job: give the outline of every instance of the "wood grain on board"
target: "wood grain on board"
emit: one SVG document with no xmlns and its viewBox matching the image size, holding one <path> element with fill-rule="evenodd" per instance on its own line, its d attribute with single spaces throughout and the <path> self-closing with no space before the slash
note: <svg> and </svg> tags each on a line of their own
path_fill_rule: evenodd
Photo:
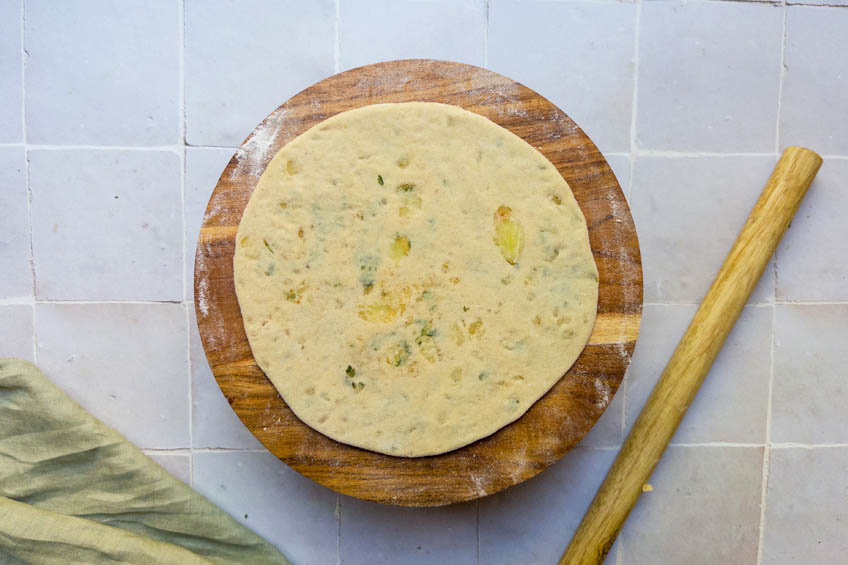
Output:
<svg viewBox="0 0 848 565">
<path fill-rule="evenodd" d="M 201 339 L 214 376 L 234 411 L 249 429 L 275 455 L 306 477 L 344 494 L 383 503 L 411 506 L 435 506 L 474 499 L 500 490 L 534 476 L 559 459 L 585 435 L 607 407 L 622 380 L 634 348 L 641 318 L 642 282 L 640 253 L 634 225 L 621 189 L 601 153 L 574 122 L 541 95 L 501 75 L 474 66 L 434 60 L 407 60 L 379 63 L 336 74 L 300 92 L 275 110 L 252 132 L 228 164 L 212 194 L 199 235 L 195 267 L 195 304 Z M 316 124 L 340 112 L 376 103 L 426 101 L 452 104 L 484 116 L 526 140 L 553 163 L 570 186 L 586 218 L 592 250 L 600 274 L 598 317 L 587 347 L 558 383 L 518 420 L 490 436 L 458 450 L 441 455 L 418 458 L 393 457 L 341 444 L 306 426 L 294 415 L 254 360 L 244 330 L 233 282 L 233 259 L 236 232 L 245 207 L 266 165 L 283 145 Z"/>
</svg>

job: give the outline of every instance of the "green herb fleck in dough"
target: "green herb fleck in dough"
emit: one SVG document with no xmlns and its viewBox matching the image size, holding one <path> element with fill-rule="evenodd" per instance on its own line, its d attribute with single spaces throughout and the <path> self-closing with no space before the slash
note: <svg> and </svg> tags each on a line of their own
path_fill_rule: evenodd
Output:
<svg viewBox="0 0 848 565">
<path fill-rule="evenodd" d="M 274 272 L 275 268 L 275 264 L 273 263 L 271 263 L 265 272 L 266 276 L 271 276 Z"/>
<path fill-rule="evenodd" d="M 356 373 L 355 369 L 350 365 L 348 365 L 345 371 L 345 374 L 349 377 L 354 377 Z"/>
<path fill-rule="evenodd" d="M 382 175 L 377 174 L 377 180 L 378 184 L 382 186 L 384 185 L 384 181 Z"/>
<path fill-rule="evenodd" d="M 407 361 L 411 351 L 409 344 L 404 340 L 398 347 L 393 358 L 391 360 L 391 364 L 397 367 L 401 366 Z"/>
<path fill-rule="evenodd" d="M 289 301 L 295 301 L 296 297 L 296 293 L 293 291 L 291 290 L 286 293 L 286 299 Z"/>
<path fill-rule="evenodd" d="M 427 338 L 431 338 L 439 335 L 438 330 L 431 327 L 431 321 L 426 321 L 420 332 L 419 336 L 416 337 L 416 343 L 420 348 Z"/>
<path fill-rule="evenodd" d="M 416 185 L 409 183 L 403 183 L 398 186 L 397 189 L 400 192 L 410 192 L 415 190 L 416 186 Z"/>
<path fill-rule="evenodd" d="M 421 296 L 424 299 L 429 300 L 433 299 L 434 295 L 432 291 L 430 290 L 426 290 L 422 291 Z"/>
<path fill-rule="evenodd" d="M 463 311 L 466 312 L 469 310 L 469 307 L 465 306 L 463 306 Z"/>
<path fill-rule="evenodd" d="M 267 248 L 270 253 L 274 254 L 274 252 L 273 250 L 267 241 L 268 240 L 263 239 L 264 246 Z"/>
<path fill-rule="evenodd" d="M 375 276 L 380 263 L 380 256 L 365 253 L 359 256 L 360 272 L 359 281 L 364 288 L 369 288 L 373 286 L 375 282 Z"/>
<path fill-rule="evenodd" d="M 481 381 L 483 381 L 487 379 L 488 377 L 488 372 L 484 371 L 483 371 L 479 373 L 478 378 Z"/>
</svg>

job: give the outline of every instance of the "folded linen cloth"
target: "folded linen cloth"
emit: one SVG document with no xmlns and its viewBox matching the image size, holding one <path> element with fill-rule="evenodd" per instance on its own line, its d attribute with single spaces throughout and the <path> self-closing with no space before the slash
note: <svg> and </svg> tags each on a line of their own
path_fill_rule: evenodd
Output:
<svg viewBox="0 0 848 565">
<path fill-rule="evenodd" d="M 278 550 L 151 460 L 118 433 L 96 419 L 54 385 L 37 367 L 21 359 L 1 358 L 0 363 L 0 563 L 115 563 L 148 564 L 168 563 L 209 564 L 225 563 L 290 564 Z"/>
</svg>

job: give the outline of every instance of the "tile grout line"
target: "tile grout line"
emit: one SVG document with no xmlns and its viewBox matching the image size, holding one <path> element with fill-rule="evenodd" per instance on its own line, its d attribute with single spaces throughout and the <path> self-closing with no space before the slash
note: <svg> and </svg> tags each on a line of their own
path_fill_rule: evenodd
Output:
<svg viewBox="0 0 848 565">
<path fill-rule="evenodd" d="M 632 5 L 636 4 L 638 0 L 547 0 L 548 3 L 555 4 L 570 4 L 574 3 L 578 4 L 601 5 Z M 770 0 L 709 0 L 710 1 L 724 1 L 728 2 L 749 1 L 753 2 L 756 1 L 766 2 Z M 709 1 L 707 0 L 700 0 L 703 1 Z M 777 0 L 771 0 L 776 2 Z"/>
<path fill-rule="evenodd" d="M 479 497 L 476 501 L 476 561 L 477 565 L 480 565 L 480 501 Z"/>
<path fill-rule="evenodd" d="M 783 5 L 788 6 L 795 6 L 811 8 L 848 8 L 848 6 L 840 4 L 831 4 L 826 2 L 812 3 L 813 4 L 802 2 L 797 0 L 793 1 L 789 0 L 783 3 Z M 731 0 L 734 1 L 739 1 L 737 0 Z"/>
<path fill-rule="evenodd" d="M 490 0 L 483 0 L 484 15 L 483 30 L 483 67 L 489 69 L 489 30 L 490 8 Z M 479 565 L 479 555 L 478 557 L 478 565 Z"/>
<path fill-rule="evenodd" d="M 335 7 L 334 30 L 334 44 L 333 48 L 334 64 L 334 73 L 339 73 L 341 69 L 340 60 L 340 6 L 341 0 L 335 0 L 334 7 Z"/>
<path fill-rule="evenodd" d="M 798 301 L 776 300 L 774 304 L 784 306 L 814 306 L 837 305 L 848 305 L 848 301 Z"/>
<path fill-rule="evenodd" d="M 633 157 L 638 153 L 637 142 L 637 131 L 636 127 L 637 119 L 637 112 L 639 77 L 639 68 L 640 36 L 642 5 L 641 0 L 637 0 L 635 7 L 634 37 L 633 56 L 633 86 L 630 129 L 630 139 L 631 173 L 630 183 L 632 188 L 632 165 Z"/>
<path fill-rule="evenodd" d="M 184 145 L 180 143 L 166 145 L 143 145 L 133 146 L 78 144 L 25 144 L 27 148 L 31 150 L 48 151 L 76 151 L 80 150 L 99 151 L 164 151 L 179 152 Z M 18 144 L 8 144 L 9 145 L 20 145 Z M 0 144 L 1 147 L 6 144 Z"/>
<path fill-rule="evenodd" d="M 761 4 L 769 6 L 780 6 L 783 4 L 782 0 L 704 0 L 705 2 L 714 3 L 737 3 L 741 2 L 755 4 Z"/>
<path fill-rule="evenodd" d="M 178 64 L 179 71 L 178 82 L 179 118 L 179 132 L 180 138 L 177 147 L 185 151 L 186 143 L 186 108 L 185 85 L 185 25 L 186 21 L 185 14 L 185 0 L 180 0 L 180 7 L 178 37 L 178 55 L 179 59 Z"/>
<path fill-rule="evenodd" d="M 636 0 L 635 9 L 633 57 L 633 84 L 630 131 L 630 141 L 628 154 L 629 175 L 626 199 L 628 203 L 632 202 L 634 183 L 635 164 L 637 151 L 636 134 L 639 66 L 639 51 L 642 4 L 641 0 Z M 630 381 L 626 370 L 622 384 L 621 422 L 619 436 L 619 441 L 622 445 L 626 438 L 627 424 L 627 409 Z M 617 563 L 623 560 L 622 549 L 622 544 L 619 544 L 616 557 Z M 646 305 L 643 300 L 642 315 Z M 632 365 L 632 354 L 628 368 Z"/>
<path fill-rule="evenodd" d="M 186 336 L 185 368 L 188 382 L 187 393 L 188 406 L 189 456 L 189 485 L 193 486 L 194 478 L 193 445 L 193 414 L 191 348 L 191 318 L 188 304 L 186 300 L 187 284 L 185 267 L 187 250 L 186 229 L 186 143 L 185 74 L 184 66 L 185 56 L 185 0 L 180 0 L 178 39 L 179 75 L 178 80 L 180 161 L 181 174 L 180 181 L 181 209 L 182 257 L 180 268 L 182 275 L 182 290 L 181 303 L 183 308 Z"/>
<path fill-rule="evenodd" d="M 764 447 L 765 443 L 747 442 L 728 442 L 717 441 L 713 442 L 670 442 L 669 447 L 697 448 L 757 448 Z"/>
<path fill-rule="evenodd" d="M 185 146 L 190 148 L 209 149 L 226 149 L 234 151 L 234 152 L 239 150 L 238 146 L 215 145 L 201 144 L 193 144 L 186 142 Z"/>
<path fill-rule="evenodd" d="M 768 479 L 770 467 L 770 456 L 772 408 L 773 398 L 774 364 L 776 321 L 776 305 L 772 306 L 770 353 L 770 368 L 767 394 L 765 444 L 763 450 L 763 458 L 761 488 L 761 508 L 758 533 L 757 565 L 761 564 L 763 559 L 764 541 L 766 522 L 766 512 L 768 485 Z M 775 273 L 774 288 L 775 294 L 777 285 L 776 270 L 776 261 L 775 264 Z"/>
<path fill-rule="evenodd" d="M 34 364 L 38 364 L 38 350 L 37 343 L 35 298 L 36 294 L 36 282 L 34 252 L 34 229 L 31 180 L 27 133 L 26 110 L 26 67 L 27 55 L 25 35 L 25 0 L 20 0 L 20 9 L 21 59 L 20 75 L 21 79 L 21 111 L 22 143 L 24 151 L 24 181 L 26 189 L 27 207 L 27 219 L 29 231 L 29 263 L 32 280 L 31 285 L 32 302 L 31 311 L 33 334 L 31 346 Z"/>
<path fill-rule="evenodd" d="M 72 305 L 92 305 L 115 304 L 159 305 L 167 304 L 176 305 L 182 304 L 183 300 L 135 300 L 113 299 L 89 300 L 51 299 L 34 299 L 31 297 L 13 297 L 8 299 L 0 298 L 0 306 L 15 305 L 49 304 Z"/>
<path fill-rule="evenodd" d="M 782 23 L 782 33 L 780 53 L 779 81 L 778 86 L 776 115 L 775 134 L 775 152 L 779 154 L 780 150 L 780 126 L 782 107 L 783 86 L 785 81 L 786 68 L 785 63 L 785 55 L 787 30 L 788 8 L 785 0 L 782 0 L 782 7 L 783 14 Z"/>
<path fill-rule="evenodd" d="M 779 443 L 769 443 L 770 450 L 781 449 L 843 449 L 848 448 L 848 442 L 837 443 L 808 444 L 789 442 L 783 442 Z"/>
<path fill-rule="evenodd" d="M 341 494 L 337 493 L 336 509 L 337 527 L 337 564 L 341 565 L 341 502 Z"/>
<path fill-rule="evenodd" d="M 635 8 L 633 59 L 634 63 L 633 72 L 633 86 L 630 131 L 630 145 L 628 155 L 629 163 L 629 176 L 626 200 L 631 201 L 634 187 L 634 179 L 636 143 L 636 131 L 638 88 L 639 58 L 639 51 L 642 5 L 641 0 L 637 0 Z M 630 382 L 626 370 L 623 381 L 621 416 L 621 422 L 619 440 L 622 444 L 626 438 L 626 427 L 627 405 Z M 619 546 L 617 560 L 621 555 L 621 547 Z M 632 354 L 629 362 L 632 364 Z"/>
<path fill-rule="evenodd" d="M 634 147 L 632 151 L 633 155 L 643 157 L 689 158 L 705 158 L 742 157 L 773 157 L 776 152 L 719 152 L 697 151 L 679 151 L 636 148 Z"/>
</svg>

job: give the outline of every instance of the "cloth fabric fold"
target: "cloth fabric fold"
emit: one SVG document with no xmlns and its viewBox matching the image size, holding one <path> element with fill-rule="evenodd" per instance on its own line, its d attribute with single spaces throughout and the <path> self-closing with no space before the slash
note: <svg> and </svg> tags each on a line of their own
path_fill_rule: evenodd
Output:
<svg viewBox="0 0 848 565">
<path fill-rule="evenodd" d="M 38 368 L 23 359 L 0 358 L 0 562 L 7 563 L 209 563 L 290 564 L 278 550 L 155 463 L 114 430 L 93 417 L 46 378 Z"/>
</svg>

